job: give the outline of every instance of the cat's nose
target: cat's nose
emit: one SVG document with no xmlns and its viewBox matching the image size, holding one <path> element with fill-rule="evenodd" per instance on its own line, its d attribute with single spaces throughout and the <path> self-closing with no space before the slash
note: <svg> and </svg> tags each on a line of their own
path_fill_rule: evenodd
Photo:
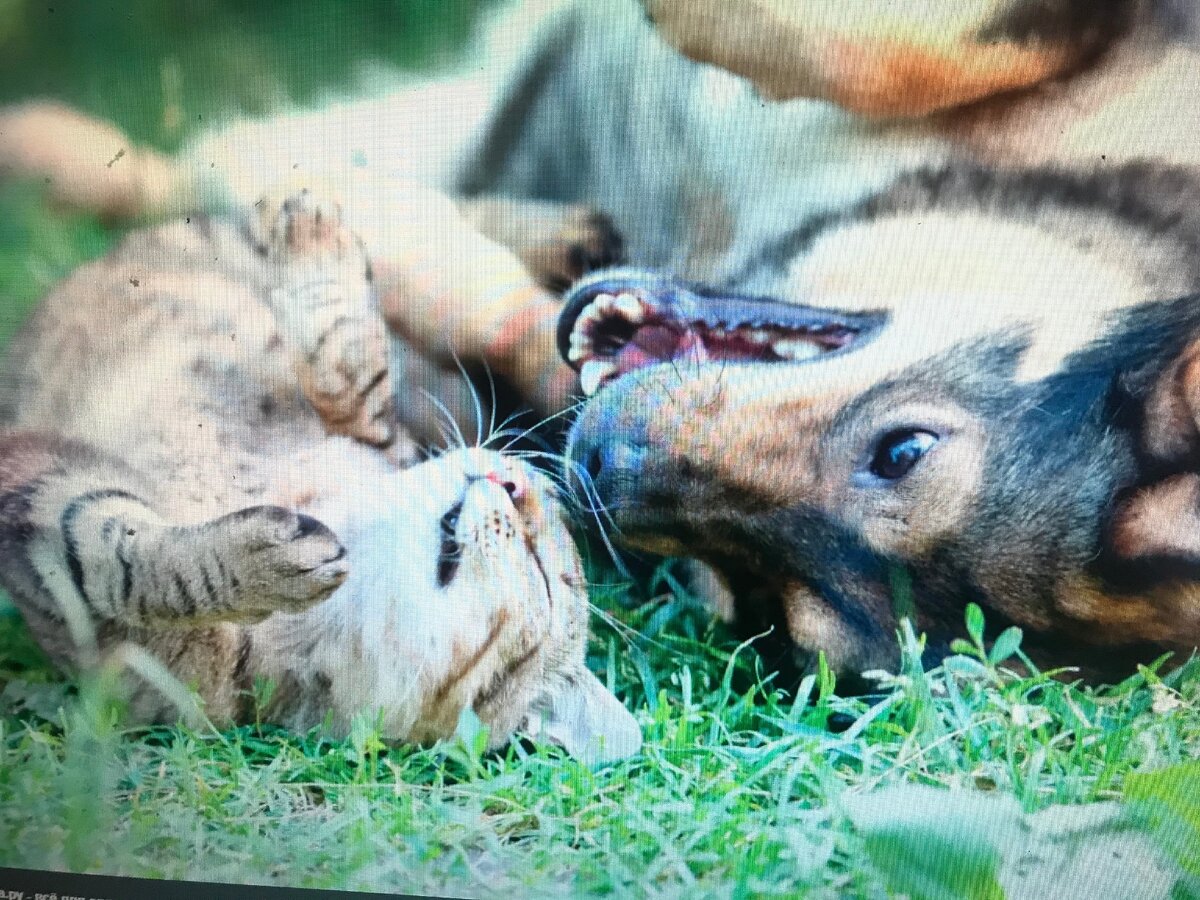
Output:
<svg viewBox="0 0 1200 900">
<path fill-rule="evenodd" d="M 493 470 L 486 473 L 484 477 L 489 481 L 502 487 L 515 504 L 522 499 L 529 493 L 529 484 L 527 475 L 514 465 L 501 470 Z"/>
<path fill-rule="evenodd" d="M 516 507 L 520 509 L 524 503 L 533 494 L 533 484 L 528 466 L 522 460 L 504 456 L 494 451 L 473 448 L 464 452 L 467 456 L 464 468 L 464 475 L 468 486 L 485 482 L 502 488 Z"/>
</svg>

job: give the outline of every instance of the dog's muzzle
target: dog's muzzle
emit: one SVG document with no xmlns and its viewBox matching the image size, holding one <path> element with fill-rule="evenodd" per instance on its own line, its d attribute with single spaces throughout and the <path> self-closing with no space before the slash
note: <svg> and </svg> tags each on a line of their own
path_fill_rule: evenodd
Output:
<svg viewBox="0 0 1200 900">
<path fill-rule="evenodd" d="M 786 378 L 787 366 L 801 366 L 855 349 L 879 330 L 886 318 L 883 314 L 840 311 L 708 288 L 649 272 L 626 268 L 599 272 L 579 282 L 566 296 L 558 330 L 559 353 L 580 373 L 584 393 L 591 398 L 572 427 L 568 451 L 568 476 L 590 504 L 602 507 L 615 523 L 669 522 L 682 488 L 695 486 L 704 477 L 675 446 L 682 428 L 694 433 L 715 410 L 714 395 L 729 370 L 742 367 L 783 366 L 778 373 Z"/>
</svg>

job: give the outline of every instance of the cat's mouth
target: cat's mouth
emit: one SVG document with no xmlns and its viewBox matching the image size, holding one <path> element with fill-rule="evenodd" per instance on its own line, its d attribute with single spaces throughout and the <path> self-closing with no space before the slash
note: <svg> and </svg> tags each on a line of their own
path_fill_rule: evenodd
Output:
<svg viewBox="0 0 1200 900">
<path fill-rule="evenodd" d="M 529 481 L 515 475 L 511 481 L 493 471 L 482 475 L 467 474 L 465 486 L 439 519 L 437 527 L 438 549 L 435 562 L 435 577 L 438 588 L 447 588 L 457 577 L 465 556 L 481 555 L 484 560 L 504 557 L 521 544 L 550 596 L 550 582 L 538 544 L 538 534 L 546 524 L 539 506 L 547 500 L 530 499 Z"/>
<path fill-rule="evenodd" d="M 884 315 L 852 313 L 712 290 L 647 273 L 620 271 L 595 276 L 579 283 L 566 297 L 558 328 L 559 352 L 580 375 L 584 395 L 591 396 L 603 385 L 630 371 L 661 363 L 799 363 L 854 346 L 876 331 L 884 320 Z"/>
<path fill-rule="evenodd" d="M 439 523 L 440 537 L 440 546 L 436 564 L 436 577 L 438 586 L 444 588 L 448 586 L 457 574 L 461 563 L 463 549 L 457 535 L 458 522 L 465 501 L 461 498 L 453 504 L 441 518 Z"/>
</svg>

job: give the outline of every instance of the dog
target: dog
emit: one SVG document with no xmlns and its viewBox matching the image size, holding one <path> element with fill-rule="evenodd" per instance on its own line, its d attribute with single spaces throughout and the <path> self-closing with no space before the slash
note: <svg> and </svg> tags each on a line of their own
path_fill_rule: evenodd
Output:
<svg viewBox="0 0 1200 900">
<path fill-rule="evenodd" d="M 466 188 L 589 200 L 612 212 L 640 269 L 598 274 L 568 294 L 558 345 L 591 396 L 571 432 L 567 468 L 622 543 L 649 551 L 702 558 L 718 572 L 747 634 L 774 628 L 776 663 L 811 667 L 818 650 L 842 673 L 895 666 L 897 620 L 907 614 L 928 637 L 931 661 L 947 653 L 967 602 L 978 602 L 997 626 L 1021 625 L 1028 654 L 1041 665 L 1072 664 L 1092 678 L 1115 678 L 1164 651 L 1191 652 L 1200 640 L 1187 531 L 1195 460 L 1188 374 L 1194 326 L 1198 114 L 1185 101 L 1200 89 L 1190 22 L 1182 8 L 1150 3 L 970 3 L 940 13 L 902 4 L 885 15 L 762 1 L 732 24 L 711 5 L 649 1 L 645 7 L 662 35 L 691 56 L 748 75 L 754 87 L 720 70 L 666 63 L 655 34 L 629 27 L 621 53 L 588 36 L 600 30 L 585 10 L 563 27 L 570 51 L 538 62 L 512 104 L 524 118 L 499 117 Z M 762 104 L 760 93 L 837 101 Z M 678 156 L 663 168 L 656 145 Z M 637 59 L 626 79 L 612 74 Z"/>
<path fill-rule="evenodd" d="M 751 634 L 773 629 L 787 641 L 768 649 L 778 666 L 808 668 L 820 650 L 839 673 L 895 667 L 899 619 L 907 616 L 926 637 L 931 662 L 947 654 L 968 602 L 980 604 L 992 624 L 1021 626 L 1027 654 L 1040 666 L 1075 665 L 1095 680 L 1117 677 L 1169 650 L 1186 655 L 1200 643 L 1200 570 L 1197 565 L 1200 330 L 1200 181 L 1183 170 L 1135 165 L 1096 175 L 954 167 L 905 175 L 889 189 L 789 237 L 787 254 L 766 252 L 739 290 L 707 288 L 652 272 L 630 269 L 599 273 L 572 289 L 562 318 L 561 348 L 597 388 L 570 430 L 567 469 L 624 544 L 661 554 L 695 556 L 713 567 L 735 599 L 737 619 Z"/>
<path fill-rule="evenodd" d="M 624 542 L 661 551 L 695 553 L 717 568 L 748 628 L 772 623 L 791 649 L 822 650 L 844 672 L 893 660 L 894 594 L 911 595 L 916 621 L 941 653 L 968 599 L 1027 630 L 1027 645 L 1039 659 L 1078 662 L 1101 676 L 1161 648 L 1188 650 L 1196 644 L 1185 549 L 1190 428 L 1188 295 L 1197 289 L 1189 256 L 1197 113 L 1186 103 L 1198 87 L 1191 11 L 1168 2 L 977 0 L 948 9 L 903 3 L 876 17 L 821 3 L 807 10 L 762 0 L 731 25 L 705 4 L 611 2 L 567 5 L 496 28 L 502 45 L 520 34 L 528 48 L 498 76 L 443 82 L 392 99 L 220 132 L 157 171 L 144 165 L 132 206 L 144 212 L 259 188 L 263 170 L 303 156 L 301 169 L 413 170 L 457 194 L 593 204 L 613 218 L 634 269 L 603 273 L 575 288 L 563 308 L 549 297 L 523 298 L 481 317 L 466 303 L 449 304 L 435 320 L 421 304 L 383 301 L 389 323 L 432 359 L 465 358 L 506 372 L 519 357 L 523 399 L 549 414 L 569 403 L 560 349 L 590 397 L 571 435 L 568 469 Z M 397 164 L 429 105 L 467 97 L 452 140 Z M 853 473 L 897 485 L 890 493 L 832 478 L 826 442 L 870 455 Z M 386 249 L 394 194 L 373 184 L 358 231 Z M 858 446 L 876 411 L 907 408 L 910 390 L 926 411 Z M 1055 494 L 1042 448 L 1061 445 L 1073 490 Z M 1062 416 L 1079 412 L 1091 424 L 1077 436 Z M 913 465 L 895 480 L 871 472 L 878 451 L 881 471 Z M 1011 443 L 1024 427 L 1038 447 L 1020 451 Z"/>
</svg>

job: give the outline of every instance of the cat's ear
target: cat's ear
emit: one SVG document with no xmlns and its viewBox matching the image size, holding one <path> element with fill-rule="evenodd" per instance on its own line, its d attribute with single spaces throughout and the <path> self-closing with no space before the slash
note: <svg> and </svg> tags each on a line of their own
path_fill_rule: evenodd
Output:
<svg viewBox="0 0 1200 900">
<path fill-rule="evenodd" d="M 584 666 L 556 678 L 552 688 L 526 720 L 521 730 L 532 737 L 546 740 L 562 747 L 572 756 L 589 765 L 603 764 L 632 756 L 640 750 L 642 737 L 637 721 L 619 700 Z"/>
</svg>

